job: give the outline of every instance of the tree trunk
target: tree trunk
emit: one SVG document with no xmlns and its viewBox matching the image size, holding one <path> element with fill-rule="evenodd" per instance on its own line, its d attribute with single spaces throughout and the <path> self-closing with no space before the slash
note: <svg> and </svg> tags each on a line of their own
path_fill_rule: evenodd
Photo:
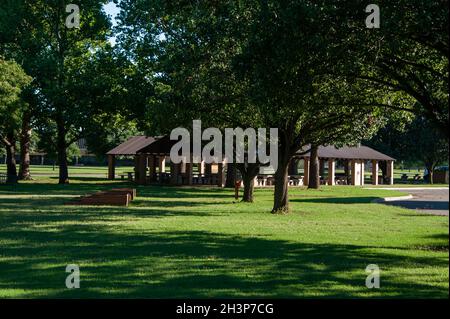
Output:
<svg viewBox="0 0 450 319">
<path fill-rule="evenodd" d="M 343 161 L 344 167 L 344 171 L 345 179 L 348 185 L 349 183 L 350 185 L 351 177 L 350 170 L 349 166 L 350 164 L 349 160 L 345 160 Z"/>
<path fill-rule="evenodd" d="M 319 174 L 323 179 L 325 175 L 325 162 L 322 158 L 322 160 L 319 160 Z"/>
<path fill-rule="evenodd" d="M 235 187 L 236 177 L 236 164 L 234 163 L 229 163 L 227 166 L 227 172 L 226 179 L 225 188 L 233 188 Z"/>
<path fill-rule="evenodd" d="M 389 182 L 387 176 L 387 162 L 385 161 L 380 161 L 379 164 L 379 169 L 381 170 L 382 174 L 383 185 L 384 184 L 388 184 Z"/>
<path fill-rule="evenodd" d="M 428 181 L 426 181 L 430 184 L 434 184 L 433 178 L 434 174 L 434 169 L 437 164 L 431 163 L 425 163 L 425 166 L 428 171 L 428 178 L 427 176 Z"/>
<path fill-rule="evenodd" d="M 254 177 L 252 179 L 250 176 L 246 176 L 243 178 L 244 192 L 242 201 L 245 202 L 254 202 L 254 181 L 253 183 Z"/>
<path fill-rule="evenodd" d="M 30 124 L 31 116 L 30 112 L 26 112 L 23 119 L 21 136 L 20 145 L 21 150 L 20 151 L 21 160 L 20 162 L 19 179 L 24 180 L 31 180 L 30 167 L 30 155 L 31 133 L 31 129 Z"/>
<path fill-rule="evenodd" d="M 288 170 L 289 175 L 298 175 L 298 159 L 295 158 L 291 160 L 289 166 L 289 172 Z"/>
<path fill-rule="evenodd" d="M 244 192 L 242 201 L 245 202 L 254 202 L 254 178 L 258 175 L 259 171 L 260 165 L 255 163 L 249 163 L 245 164 L 241 164 L 239 167 L 242 177 L 244 188 Z"/>
<path fill-rule="evenodd" d="M 290 212 L 289 202 L 288 195 L 288 171 L 290 160 L 289 156 L 286 154 L 280 154 L 282 152 L 279 152 L 279 160 L 278 167 L 275 176 L 274 202 L 272 213 L 275 214 L 286 214 Z"/>
<path fill-rule="evenodd" d="M 320 187 L 319 167 L 318 148 L 317 146 L 312 146 L 311 149 L 309 177 L 309 181 L 308 188 L 317 189 L 321 188 Z"/>
<path fill-rule="evenodd" d="M 7 134 L 7 138 L 4 142 L 6 149 L 6 154 L 7 176 L 7 183 L 12 183 L 16 182 L 17 176 L 16 160 L 15 155 L 16 157 L 15 139 L 13 134 Z"/>
<path fill-rule="evenodd" d="M 59 173 L 59 184 L 68 184 L 69 182 L 68 170 L 67 151 L 66 136 L 66 132 L 63 124 L 59 123 L 58 124 L 57 149 L 58 153 Z"/>
<path fill-rule="evenodd" d="M 434 170 L 432 169 L 427 170 L 429 171 L 429 182 L 430 184 L 434 184 L 433 178 L 434 174 Z"/>
</svg>

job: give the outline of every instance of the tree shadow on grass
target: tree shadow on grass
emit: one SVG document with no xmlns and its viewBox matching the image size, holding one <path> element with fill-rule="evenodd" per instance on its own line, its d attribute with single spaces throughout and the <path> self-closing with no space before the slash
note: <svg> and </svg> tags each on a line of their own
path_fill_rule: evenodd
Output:
<svg viewBox="0 0 450 319">
<path fill-rule="evenodd" d="M 69 215 L 64 222 L 43 227 L 32 224 L 10 224 L 0 230 L 0 240 L 3 244 L 0 261 L 0 289 L 15 289 L 27 291 L 40 297 L 63 298 L 93 297 L 108 298 L 168 298 L 243 297 L 313 297 L 317 295 L 330 298 L 341 297 L 354 297 L 364 294 L 380 297 L 448 297 L 448 290 L 442 287 L 439 276 L 426 283 L 416 283 L 395 275 L 383 277 L 383 290 L 369 291 L 365 286 L 365 266 L 375 263 L 383 268 L 398 267 L 448 267 L 448 259 L 441 257 L 428 257 L 397 255 L 394 248 L 391 253 L 373 251 L 375 247 L 328 244 L 309 244 L 270 239 L 263 237 L 249 237 L 202 231 L 152 231 L 140 232 L 123 229 L 119 232 L 115 228 L 101 224 L 69 224 L 75 221 L 73 215 Z M 78 264 L 81 269 L 81 289 L 65 290 L 66 264 Z"/>
<path fill-rule="evenodd" d="M 184 201 L 176 200 L 159 200 L 157 201 L 141 200 L 138 198 L 132 202 L 132 207 L 146 207 L 151 209 L 160 208 L 164 208 L 187 207 L 203 207 L 219 205 L 227 205 L 232 203 L 231 199 L 228 201 L 216 201 L 212 202 L 198 201 L 190 201 L 182 200 Z"/>
<path fill-rule="evenodd" d="M 231 201 L 234 197 L 234 190 L 215 187 L 197 187 L 199 188 L 191 187 L 185 187 L 163 186 L 153 185 L 151 186 L 140 186 L 137 188 L 138 196 L 152 198 L 170 199 L 173 198 L 229 198 Z"/>
<path fill-rule="evenodd" d="M 444 233 L 440 234 L 436 234 L 427 236 L 423 239 L 427 239 L 427 240 L 431 239 L 434 241 L 431 243 L 427 243 L 414 246 L 414 249 L 430 251 L 444 252 L 448 252 L 449 250 L 449 237 L 448 233 Z"/>
<path fill-rule="evenodd" d="M 381 197 L 367 196 L 365 197 L 325 197 L 303 198 L 291 198 L 292 202 L 307 203 L 315 203 L 336 204 L 364 204 L 371 203 L 375 200 L 380 198 Z"/>
<path fill-rule="evenodd" d="M 99 220 L 104 221 L 112 221 L 121 218 L 160 218 L 172 216 L 222 216 L 229 215 L 229 213 L 212 211 L 206 208 L 214 203 L 194 202 L 183 201 L 175 202 L 152 202 L 135 200 L 129 207 L 107 206 L 87 206 L 63 205 L 74 199 L 74 197 L 60 197 L 56 198 L 52 197 L 47 198 L 43 197 L 41 198 L 2 198 L 0 202 L 0 223 L 5 224 L 16 221 L 18 217 L 14 214 L 19 208 L 22 213 L 20 222 L 26 222 L 36 220 L 40 220 L 43 222 L 52 222 L 63 221 L 69 218 L 73 218 L 79 221 Z M 176 208 L 179 207 L 204 207 L 204 209 L 188 210 L 173 210 L 165 208 Z M 2 213 L 2 211 L 11 211 L 12 213 Z M 215 204 L 230 204 L 229 202 Z"/>
<path fill-rule="evenodd" d="M 133 187 L 134 185 L 126 182 L 124 183 L 110 183 L 103 181 L 103 183 L 71 183 L 73 184 L 60 185 L 52 183 L 19 183 L 13 191 L 3 191 L 0 187 L 0 195 L 46 195 L 50 194 L 57 195 L 82 195 L 96 192 L 113 188 Z"/>
<path fill-rule="evenodd" d="M 74 183 L 85 182 L 109 183 L 108 182 L 110 183 L 107 178 L 98 176 L 73 176 L 75 177 L 70 177 L 70 182 Z M 55 176 L 52 176 L 48 178 L 56 181 L 59 180 L 59 177 Z M 119 182 L 124 183 L 129 182 L 124 180 Z M 94 175 L 102 175 L 100 174 L 91 174 Z"/>
<path fill-rule="evenodd" d="M 96 181 L 97 179 L 85 178 L 87 179 L 71 178 L 72 184 L 60 185 L 53 183 L 19 183 L 14 190 L 4 188 L 0 188 L 0 195 L 46 195 L 50 194 L 57 195 L 81 195 L 94 193 L 100 191 L 116 188 L 136 188 L 138 197 L 157 198 L 167 199 L 174 198 L 228 198 L 232 200 L 234 195 L 234 191 L 229 189 L 224 189 L 216 187 L 202 187 L 198 188 L 188 187 L 180 187 L 157 185 L 139 186 L 134 183 L 126 181 L 114 182 L 110 182 L 104 179 L 98 179 L 98 182 L 87 183 L 86 180 Z"/>
<path fill-rule="evenodd" d="M 107 223 L 125 218 L 180 216 L 215 216 L 208 209 L 191 211 L 162 210 L 161 200 L 197 197 L 216 198 L 220 195 L 228 195 L 218 189 L 197 189 L 165 187 L 138 187 L 138 195 L 159 199 L 153 207 L 151 200 L 143 201 L 147 206 L 138 205 L 127 208 L 105 207 L 60 207 L 65 198 L 46 198 L 44 194 L 53 192 L 42 192 L 42 198 L 1 198 L 0 210 L 10 209 L 0 214 L 0 290 L 13 289 L 27 292 L 19 296 L 28 296 L 62 298 L 90 297 L 113 298 L 163 298 L 187 297 L 194 298 L 217 297 L 309 297 L 320 296 L 329 298 L 366 296 L 385 297 L 448 297 L 448 291 L 442 283 L 442 276 L 431 274 L 425 283 L 413 282 L 405 276 L 392 274 L 383 276 L 383 290 L 369 291 L 364 285 L 366 276 L 365 267 L 373 262 L 383 268 L 416 268 L 448 267 L 448 256 L 439 255 L 409 254 L 405 257 L 404 250 L 416 248 L 401 247 L 392 249 L 352 245 L 322 244 L 310 244 L 271 239 L 263 236 L 254 237 L 219 233 L 210 231 L 185 231 L 138 229 L 127 228 L 127 224 Z M 82 277 L 81 289 L 70 290 L 65 288 L 66 264 L 80 264 Z M 442 235 L 428 240 L 429 247 L 442 245 Z M 63 194 L 75 192 L 71 184 Z M 117 183 L 103 187 L 118 187 Z M 19 209 L 23 212 L 17 215 L 15 209 Z M 181 200 L 182 205 L 186 205 L 187 200 Z M 172 203 L 164 208 L 175 207 Z"/>
<path fill-rule="evenodd" d="M 424 201 L 412 200 L 403 200 L 401 201 L 397 201 L 385 203 L 387 205 L 401 207 L 413 210 L 419 210 L 423 209 L 428 210 L 445 211 L 449 211 L 449 202 L 447 201 L 430 201 L 422 200 Z"/>
</svg>

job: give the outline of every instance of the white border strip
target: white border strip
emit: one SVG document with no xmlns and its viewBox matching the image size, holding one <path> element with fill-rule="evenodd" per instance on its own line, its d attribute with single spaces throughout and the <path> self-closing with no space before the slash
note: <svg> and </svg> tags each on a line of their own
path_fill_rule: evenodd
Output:
<svg viewBox="0 0 450 319">
<path fill-rule="evenodd" d="M 375 203 L 380 203 L 391 202 L 404 200 L 408 200 L 413 198 L 413 195 L 410 194 L 406 196 L 390 197 L 382 198 L 373 200 L 372 202 Z"/>
<path fill-rule="evenodd" d="M 365 187 L 362 189 L 379 190 L 397 190 L 401 191 L 420 190 L 449 190 L 449 188 L 447 187 L 411 187 L 405 188 L 389 187 L 391 188 L 385 187 Z"/>
</svg>

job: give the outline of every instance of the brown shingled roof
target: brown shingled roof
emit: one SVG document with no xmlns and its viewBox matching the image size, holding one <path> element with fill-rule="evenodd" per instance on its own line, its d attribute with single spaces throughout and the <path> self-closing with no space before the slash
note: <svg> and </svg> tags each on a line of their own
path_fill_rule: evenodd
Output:
<svg viewBox="0 0 450 319">
<path fill-rule="evenodd" d="M 137 152 L 143 148 L 151 144 L 156 140 L 154 137 L 140 136 L 134 136 L 118 146 L 108 152 L 107 155 L 136 155 Z"/>
<path fill-rule="evenodd" d="M 171 141 L 169 136 L 159 137 L 134 136 L 108 152 L 107 155 L 136 155 L 137 153 L 152 154 L 169 154 L 172 147 L 177 141 Z M 320 146 L 318 152 L 319 158 L 349 159 L 372 160 L 396 160 L 391 157 L 366 146 L 351 147 L 347 146 L 341 148 L 337 148 L 333 146 Z M 308 152 L 298 156 L 302 157 L 310 157 L 310 153 Z M 310 149 L 309 147 L 305 147 L 304 150 Z M 302 149 L 299 154 L 304 152 Z"/>
<path fill-rule="evenodd" d="M 320 146 L 318 150 L 318 154 L 319 158 L 349 159 L 374 160 L 396 160 L 391 157 L 366 146 L 351 147 L 347 146 L 338 149 L 334 146 Z M 310 157 L 310 152 L 306 153 L 300 157 Z M 304 149 L 306 150 L 310 148 L 309 147 Z M 302 154 L 302 151 L 297 152 Z"/>
<path fill-rule="evenodd" d="M 147 154 L 162 154 L 169 155 L 172 147 L 177 143 L 178 143 L 178 140 L 171 140 L 169 135 L 166 136 L 157 138 L 154 142 L 142 148 L 138 151 L 138 153 Z"/>
</svg>

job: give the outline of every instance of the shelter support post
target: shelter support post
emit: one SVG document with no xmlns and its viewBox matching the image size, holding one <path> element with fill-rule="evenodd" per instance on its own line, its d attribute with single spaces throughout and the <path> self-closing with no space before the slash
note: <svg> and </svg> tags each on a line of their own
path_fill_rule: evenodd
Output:
<svg viewBox="0 0 450 319">
<path fill-rule="evenodd" d="M 387 176 L 389 186 L 394 184 L 394 161 L 390 160 L 388 161 L 387 162 Z"/>
<path fill-rule="evenodd" d="M 296 158 L 292 158 L 290 163 L 289 164 L 289 170 L 288 174 L 291 175 L 298 175 L 298 159 Z"/>
<path fill-rule="evenodd" d="M 322 179 L 324 179 L 325 169 L 325 160 L 321 159 L 319 159 L 319 174 Z"/>
<path fill-rule="evenodd" d="M 308 185 L 309 183 L 309 176 L 310 166 L 310 162 L 309 158 L 304 158 L 304 177 L 303 182 L 304 180 L 304 185 Z"/>
<path fill-rule="evenodd" d="M 209 184 L 212 184 L 211 180 L 212 174 L 212 165 L 210 164 L 205 163 L 205 167 L 204 174 L 207 182 L 205 183 Z"/>
<path fill-rule="evenodd" d="M 108 155 L 108 179 L 110 180 L 114 180 L 115 178 L 115 156 L 113 155 Z"/>
<path fill-rule="evenodd" d="M 193 183 L 193 164 L 191 163 L 186 163 L 186 184 L 188 185 L 192 185 Z"/>
<path fill-rule="evenodd" d="M 185 184 L 189 185 L 193 185 L 193 161 L 192 154 L 191 154 L 189 159 L 189 163 L 185 163 L 185 175 L 186 179 Z"/>
<path fill-rule="evenodd" d="M 351 163 L 351 183 L 352 185 L 357 186 L 361 185 L 361 161 L 359 160 L 352 160 Z"/>
<path fill-rule="evenodd" d="M 149 176 L 151 181 L 155 181 L 156 179 L 155 159 L 156 158 L 152 155 L 150 156 L 148 158 Z"/>
<path fill-rule="evenodd" d="M 199 166 L 199 173 L 200 175 L 204 175 L 205 173 L 205 163 L 206 162 L 202 161 L 198 164 Z"/>
<path fill-rule="evenodd" d="M 335 169 L 336 165 L 335 164 L 335 160 L 333 159 L 329 159 L 328 162 L 328 185 L 332 185 L 331 186 L 335 185 Z"/>
<path fill-rule="evenodd" d="M 350 161 L 346 159 L 344 161 L 344 174 L 347 181 L 347 182 L 350 181 L 351 174 L 350 173 Z"/>
<path fill-rule="evenodd" d="M 220 187 L 224 187 L 225 185 L 226 177 L 225 170 L 226 164 L 224 160 L 223 162 L 219 163 L 218 166 L 218 186 Z"/>
<path fill-rule="evenodd" d="M 136 180 L 137 184 L 141 185 L 145 185 L 146 183 L 147 160 L 147 155 L 145 154 L 140 154 L 138 155 L 137 156 L 137 163 Z"/>
<path fill-rule="evenodd" d="M 378 185 L 378 179 L 379 169 L 379 165 L 377 160 L 372 160 L 372 185 Z"/>
<path fill-rule="evenodd" d="M 173 185 L 177 185 L 179 184 L 178 180 L 180 171 L 180 164 L 176 164 L 172 162 L 170 163 L 171 179 L 171 184 Z"/>
<path fill-rule="evenodd" d="M 165 172 L 166 163 L 166 159 L 165 156 L 159 156 L 159 172 L 160 174 Z"/>
<path fill-rule="evenodd" d="M 360 163 L 360 168 L 361 174 L 360 185 L 363 186 L 364 186 L 365 182 L 365 164 L 364 160 L 361 160 Z"/>
</svg>

